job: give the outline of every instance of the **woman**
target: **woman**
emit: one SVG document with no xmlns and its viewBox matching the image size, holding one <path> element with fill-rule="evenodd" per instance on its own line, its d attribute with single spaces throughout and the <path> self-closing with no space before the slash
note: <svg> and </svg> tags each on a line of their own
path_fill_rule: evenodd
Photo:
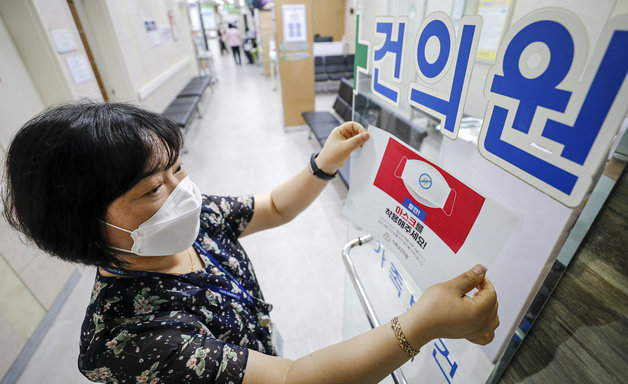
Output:
<svg viewBox="0 0 628 384">
<path fill-rule="evenodd" d="M 228 54 L 228 51 L 225 44 L 224 39 L 224 33 L 225 35 L 224 27 L 221 25 L 218 29 L 218 33 L 221 57 L 222 56 L 225 54 Z"/>
<path fill-rule="evenodd" d="M 302 171 L 269 193 L 254 196 L 224 197 L 202 195 L 187 175 L 178 155 L 183 141 L 177 127 L 162 116 L 127 104 L 82 102 L 48 109 L 21 128 L 10 145 L 6 162 L 5 217 L 43 250 L 62 259 L 98 267 L 93 292 L 82 327 L 79 366 L 82 373 L 92 381 L 114 383 L 360 383 L 377 382 L 415 355 L 421 346 L 436 337 L 463 338 L 482 345 L 491 341 L 498 323 L 496 294 L 481 265 L 456 278 L 429 288 L 409 311 L 378 328 L 293 361 L 275 356 L 270 333 L 269 304 L 265 302 L 248 257 L 238 242 L 238 238 L 291 221 L 313 201 L 353 151 L 370 138 L 361 126 L 350 121 L 334 129 L 322 150 Z M 464 294 L 477 287 L 473 299 Z"/>
<path fill-rule="evenodd" d="M 231 48 L 236 65 L 241 65 L 240 47 L 242 43 L 240 32 L 234 25 L 230 23 L 227 30 L 223 35 L 223 41 L 229 44 Z"/>
</svg>

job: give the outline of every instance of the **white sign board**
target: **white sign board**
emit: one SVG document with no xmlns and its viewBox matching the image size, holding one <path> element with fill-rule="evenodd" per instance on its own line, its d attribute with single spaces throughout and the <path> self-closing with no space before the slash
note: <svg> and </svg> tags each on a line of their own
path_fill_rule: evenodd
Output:
<svg viewBox="0 0 628 384">
<path fill-rule="evenodd" d="M 68 67 L 72 76 L 73 80 L 77 85 L 88 81 L 93 78 L 91 66 L 87 57 L 83 54 L 79 54 L 77 55 L 69 56 L 65 58 Z"/>
<path fill-rule="evenodd" d="M 282 5 L 283 38 L 283 42 L 302 42 L 307 41 L 306 4 L 290 4 L 288 5 Z"/>
<path fill-rule="evenodd" d="M 399 258 L 404 267 L 411 275 L 422 291 L 431 285 L 451 278 L 479 263 L 489 268 L 500 253 L 517 223 L 517 217 L 495 201 L 479 193 L 459 178 L 449 173 L 388 133 L 374 127 L 369 127 L 371 138 L 364 146 L 357 165 L 352 172 L 351 187 L 347 200 L 346 209 L 348 216 L 380 241 Z"/>
<path fill-rule="evenodd" d="M 73 35 L 71 31 L 67 29 L 61 28 L 56 29 L 51 29 L 50 33 L 57 49 L 58 53 L 62 54 L 70 52 L 77 50 L 77 46 Z"/>
<path fill-rule="evenodd" d="M 493 341 L 482 349 L 491 362 L 497 361 L 531 303 L 603 167 L 615 135 L 628 109 L 628 14 L 609 5 L 580 1 L 568 10 L 532 2 L 501 0 L 479 0 L 476 14 L 467 6 L 456 28 L 460 12 L 425 14 L 422 21 L 411 19 L 411 1 L 362 0 L 358 1 L 354 116 L 365 125 L 374 124 L 399 136 L 400 140 L 371 127 L 372 139 L 365 145 L 357 162 L 352 162 L 351 187 L 345 212 L 400 260 L 409 276 L 422 289 L 434 282 L 453 277 L 477 262 L 488 265 L 488 276 L 498 291 L 500 324 Z M 458 139 L 465 113 L 478 122 L 471 137 Z M 451 352 L 459 368 L 484 369 L 473 365 L 475 356 Z M 468 382 L 451 367 L 446 381 Z M 441 122 L 439 131 L 426 122 L 427 116 Z M 465 213 L 464 220 L 451 220 L 461 207 Z M 403 140 L 419 150 L 410 150 Z M 389 145 L 397 152 L 390 156 Z"/>
<path fill-rule="evenodd" d="M 155 47 L 161 45 L 161 36 L 154 19 L 148 19 L 144 21 L 145 28 L 147 35 L 148 42 L 150 47 Z"/>
<path fill-rule="evenodd" d="M 379 323 L 383 323 L 409 309 L 421 295 L 422 291 L 416 287 L 413 281 L 396 256 L 389 251 L 381 242 L 373 240 L 351 250 L 350 256 L 356 271 L 362 281 L 366 280 L 374 283 L 364 286 L 366 295 L 376 314 L 376 318 Z M 401 367 L 404 377 L 408 383 L 462 383 L 466 384 L 477 383 L 484 383 L 492 370 L 494 365 L 483 351 L 481 346 L 462 340 L 443 339 L 439 338 L 433 340 L 422 346 L 414 361 L 409 361 Z"/>
</svg>

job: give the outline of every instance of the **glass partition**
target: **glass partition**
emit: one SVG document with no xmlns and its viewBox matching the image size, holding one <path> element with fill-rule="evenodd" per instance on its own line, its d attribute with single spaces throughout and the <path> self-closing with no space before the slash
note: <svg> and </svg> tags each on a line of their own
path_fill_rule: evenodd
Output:
<svg viewBox="0 0 628 384">
<path fill-rule="evenodd" d="M 435 375 L 448 382 L 495 382 L 545 303 L 606 197 L 609 184 L 602 174 L 623 134 L 618 130 L 627 113 L 626 54 L 628 10 L 612 1 L 599 2 L 573 1 L 567 10 L 559 0 L 541 2 L 472 0 L 427 1 L 415 0 L 358 0 L 353 111 L 353 120 L 385 130 L 486 199 L 516 216 L 516 226 L 487 268 L 499 295 L 501 324 L 492 343 L 482 347 L 451 340 L 437 340 L 425 347 L 409 374 L 415 378 Z M 418 276 L 400 268 L 413 295 L 420 294 Z M 376 238 L 375 247 L 386 246 L 386 240 Z M 365 285 L 378 276 L 366 273 Z M 482 241 L 490 248 L 492 239 L 487 235 Z M 405 301 L 395 308 L 404 311 Z"/>
</svg>

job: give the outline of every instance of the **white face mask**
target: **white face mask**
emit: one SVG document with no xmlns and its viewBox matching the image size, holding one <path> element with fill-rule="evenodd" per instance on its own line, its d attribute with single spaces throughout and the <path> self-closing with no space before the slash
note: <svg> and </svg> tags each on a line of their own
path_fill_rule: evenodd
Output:
<svg viewBox="0 0 628 384">
<path fill-rule="evenodd" d="M 105 224 L 117 229 L 130 233 L 134 241 L 131 251 L 111 246 L 110 248 L 120 251 L 130 252 L 142 256 L 160 256 L 176 254 L 185 250 L 192 245 L 198 233 L 200 225 L 200 215 L 202 198 L 197 186 L 186 176 L 176 187 L 161 207 L 155 214 L 136 229 L 132 231 L 105 222 Z"/>
<path fill-rule="evenodd" d="M 450 188 L 446 180 L 438 170 L 426 162 L 418 160 L 409 160 L 405 157 L 403 157 L 395 172 L 395 176 L 401 178 L 412 197 L 420 203 L 428 207 L 442 209 L 447 216 L 451 215 L 455 201 L 456 191 Z M 445 207 L 451 193 L 453 193 L 453 202 L 447 207 Z"/>
</svg>

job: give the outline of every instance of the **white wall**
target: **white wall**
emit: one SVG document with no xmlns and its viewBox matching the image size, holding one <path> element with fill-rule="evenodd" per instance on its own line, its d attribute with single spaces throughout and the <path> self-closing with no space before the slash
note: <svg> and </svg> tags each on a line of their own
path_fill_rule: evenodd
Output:
<svg viewBox="0 0 628 384">
<path fill-rule="evenodd" d="M 347 54 L 353 54 L 355 53 L 356 13 L 357 13 L 356 2 L 355 0 L 345 0 L 345 25 L 344 40 L 347 45 Z M 351 14 L 351 10 L 353 10 L 353 14 Z"/>
<path fill-rule="evenodd" d="M 9 34 L 1 18 L 0 19 L 0 124 L 0 150 L 5 153 L 11 138 L 20 126 L 45 107 L 42 101 Z"/>
<path fill-rule="evenodd" d="M 22 59 L 43 102 L 47 106 L 63 101 L 85 97 L 97 99 L 101 99 L 101 94 L 95 79 L 75 85 L 65 59 L 69 56 L 86 55 L 78 33 L 66 2 L 62 0 L 24 0 L 20 1 L 0 0 L 0 13 L 12 38 L 16 45 Z M 50 33 L 50 29 L 65 29 L 71 33 L 76 43 L 77 49 L 72 52 L 60 54 L 54 45 Z"/>
<path fill-rule="evenodd" d="M 46 255 L 40 250 L 24 244 L 15 231 L 9 227 L 4 218 L 0 216 L 0 295 L 1 299 L 0 312 L 0 336 L 3 346 L 12 346 L 4 349 L 0 360 L 0 379 L 5 375 L 51 305 L 73 270 L 73 266 Z M 7 148 L 15 133 L 26 121 L 44 109 L 44 103 L 38 92 L 25 64 L 3 20 L 4 16 L 0 18 L 0 167 L 4 167 L 4 162 Z"/>
<path fill-rule="evenodd" d="M 194 47 L 191 38 L 189 20 L 185 3 L 166 0 L 81 0 L 87 19 L 83 23 L 88 25 L 94 42 L 89 41 L 92 48 L 103 61 L 98 65 L 105 78 L 109 95 L 112 99 L 138 103 L 161 112 L 190 78 L 198 75 L 198 69 Z M 144 21 L 154 19 L 158 27 L 170 27 L 168 11 L 172 11 L 177 29 L 178 40 L 160 37 L 160 44 L 152 46 Z"/>
</svg>

